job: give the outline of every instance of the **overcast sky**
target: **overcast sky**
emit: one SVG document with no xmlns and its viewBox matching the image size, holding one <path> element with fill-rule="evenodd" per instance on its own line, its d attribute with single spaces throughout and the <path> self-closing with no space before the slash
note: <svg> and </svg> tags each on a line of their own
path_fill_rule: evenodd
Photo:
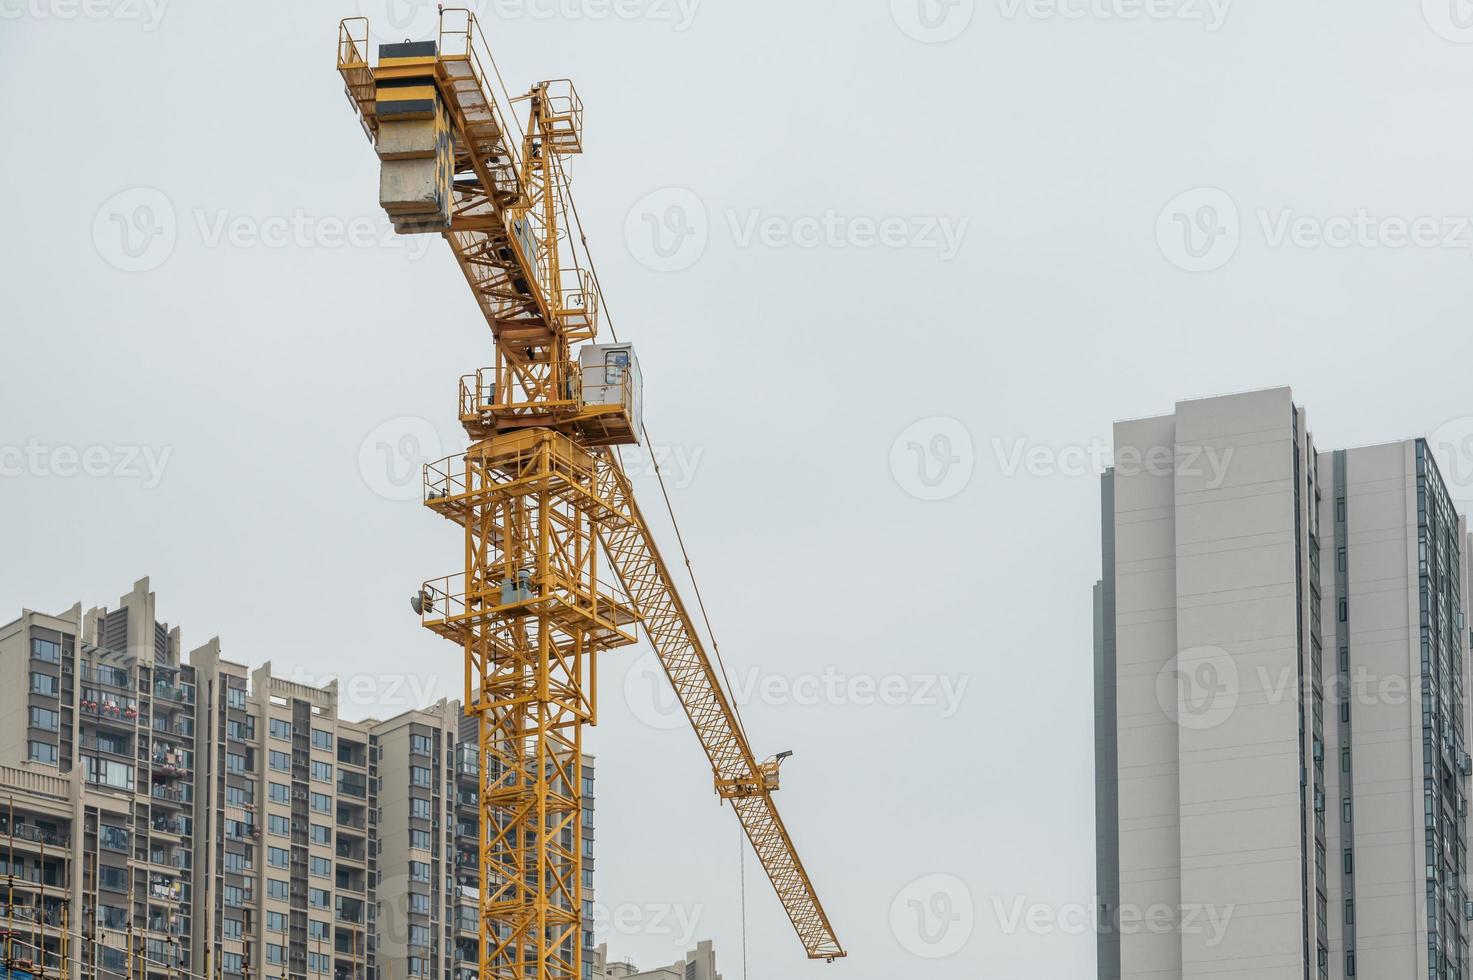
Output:
<svg viewBox="0 0 1473 980">
<path fill-rule="evenodd" d="M 587 155 L 573 163 L 577 198 L 621 338 L 635 342 L 644 371 L 646 416 L 759 756 L 793 748 L 779 801 L 852 959 L 839 966 L 808 965 L 754 863 L 748 870 L 748 978 L 1049 978 L 1091 976 L 1095 944 L 1079 920 L 1094 896 L 1090 588 L 1098 574 L 1098 473 L 1114 419 L 1168 412 L 1182 398 L 1289 383 L 1324 448 L 1435 434 L 1446 449 L 1473 435 L 1467 370 L 1473 290 L 1473 13 L 1463 0 L 1268 2 L 1217 0 L 508 0 L 480 7 L 509 85 L 571 75 L 587 103 Z M 270 0 L 232 5 L 160 0 L 0 0 L 0 101 L 5 367 L 0 394 L 0 614 L 110 603 L 146 574 L 190 649 L 220 634 L 227 657 L 311 681 L 342 673 L 358 686 L 345 713 L 387 715 L 423 698 L 459 692 L 457 651 L 420 628 L 406 600 L 420 581 L 460 567 L 458 531 L 417 503 L 417 464 L 459 449 L 456 379 L 490 360 L 490 336 L 443 241 L 393 238 L 376 206 L 377 166 L 333 70 L 336 21 L 356 6 Z M 613 954 L 653 967 L 712 937 L 726 980 L 742 980 L 737 822 L 715 803 L 705 760 L 650 682 L 648 653 L 614 652 L 600 674 L 597 894 Z M 381 38 L 429 37 L 433 18 L 418 9 L 363 2 Z M 1473 496 L 1468 460 L 1443 456 L 1464 500 Z"/>
</svg>

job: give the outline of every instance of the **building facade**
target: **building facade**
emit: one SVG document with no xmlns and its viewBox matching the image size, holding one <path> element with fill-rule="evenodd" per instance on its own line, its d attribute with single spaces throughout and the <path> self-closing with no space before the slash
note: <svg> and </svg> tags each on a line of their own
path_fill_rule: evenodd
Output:
<svg viewBox="0 0 1473 980">
<path fill-rule="evenodd" d="M 1116 424 L 1115 465 L 1103 478 L 1103 576 L 1095 591 L 1097 826 L 1100 978 L 1299 978 L 1466 977 L 1472 908 L 1466 886 L 1468 755 L 1468 533 L 1425 442 L 1418 440 L 1332 452 L 1319 451 L 1288 388 L 1179 403 L 1173 415 Z M 1169 928 L 1161 928 L 1160 909 L 1174 913 Z"/>
<path fill-rule="evenodd" d="M 606 946 L 599 946 L 594 952 L 594 963 L 593 980 L 721 980 L 721 974 L 717 972 L 713 944 L 709 941 L 701 941 L 697 947 L 680 960 L 668 966 L 643 971 L 628 961 L 608 962 Z"/>
<path fill-rule="evenodd" d="M 479 772 L 476 721 L 450 700 L 383 721 L 342 719 L 336 683 L 318 689 L 224 658 L 217 638 L 183 656 L 179 631 L 155 619 L 155 596 L 144 579 L 112 609 L 73 609 L 55 616 L 27 610 L 0 630 L 0 929 L 4 962 L 102 978 L 248 980 L 475 980 L 479 973 Z M 582 959 L 585 977 L 593 977 L 593 759 L 585 756 L 582 834 L 585 897 Z"/>
</svg>

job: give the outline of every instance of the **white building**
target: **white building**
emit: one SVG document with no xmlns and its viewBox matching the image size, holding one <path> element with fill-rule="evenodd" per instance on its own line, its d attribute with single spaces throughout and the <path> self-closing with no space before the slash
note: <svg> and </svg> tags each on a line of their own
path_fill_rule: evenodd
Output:
<svg viewBox="0 0 1473 980">
<path fill-rule="evenodd" d="M 1469 536 L 1425 443 L 1420 440 L 1320 453 L 1288 388 L 1178 403 L 1174 415 L 1117 423 L 1114 467 L 1103 479 L 1103 577 L 1096 590 L 1097 786 L 1101 921 L 1099 977 L 1133 979 L 1459 978 L 1468 976 L 1469 898 L 1465 885 L 1469 778 L 1467 685 Z M 1168 929 L 1158 926 L 1162 908 L 1178 913 Z"/>
</svg>

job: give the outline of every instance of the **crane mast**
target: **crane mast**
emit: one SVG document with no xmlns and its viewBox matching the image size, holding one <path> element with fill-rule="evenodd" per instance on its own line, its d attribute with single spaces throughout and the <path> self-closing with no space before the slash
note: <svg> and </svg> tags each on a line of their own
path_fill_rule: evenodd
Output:
<svg viewBox="0 0 1473 980">
<path fill-rule="evenodd" d="M 425 627 L 457 644 L 463 652 L 466 709 L 477 716 L 480 745 L 480 973 L 487 980 L 578 980 L 582 902 L 581 836 L 583 728 L 597 721 L 596 675 L 600 653 L 635 642 L 643 627 L 710 761 L 719 798 L 731 804 L 810 958 L 845 956 L 773 801 L 781 758 L 759 762 L 641 513 L 616 449 L 640 440 L 641 379 L 630 344 L 596 344 L 601 303 L 592 267 L 571 233 L 565 157 L 582 151 L 582 104 L 568 79 L 540 82 L 515 100 L 505 91 L 473 12 L 445 9 L 436 40 L 380 45 L 378 62 L 370 65 L 367 18 L 349 18 L 340 23 L 337 62 L 348 96 L 381 160 L 380 201 L 399 233 L 444 236 L 493 334 L 494 363 L 460 379 L 459 416 L 472 441 L 467 452 L 425 467 L 425 504 L 463 529 L 464 570 L 425 583 L 413 599 Z"/>
</svg>

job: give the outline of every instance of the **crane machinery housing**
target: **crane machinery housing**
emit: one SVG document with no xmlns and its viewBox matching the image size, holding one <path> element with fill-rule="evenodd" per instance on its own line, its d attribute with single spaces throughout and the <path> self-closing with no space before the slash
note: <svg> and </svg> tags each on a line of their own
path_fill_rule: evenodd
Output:
<svg viewBox="0 0 1473 980">
<path fill-rule="evenodd" d="M 464 570 L 423 584 L 412 600 L 424 626 L 458 645 L 463 653 L 466 710 L 477 716 L 480 746 L 480 975 L 485 980 L 578 980 L 582 909 L 581 772 L 584 727 L 597 721 L 596 677 L 600 653 L 648 637 L 710 762 L 719 798 L 733 807 L 809 958 L 832 960 L 845 955 L 773 801 L 785 753 L 760 762 L 637 503 L 617 447 L 644 441 L 639 368 L 630 344 L 596 342 L 600 318 L 607 315 L 569 191 L 565 159 L 583 149 L 583 106 L 570 80 L 543 81 L 514 99 L 506 89 L 472 11 L 442 8 L 436 39 L 381 44 L 372 64 L 368 19 L 348 17 L 339 24 L 337 67 L 361 124 L 380 157 L 380 201 L 398 233 L 443 235 L 492 331 L 494 362 L 460 379 L 458 415 L 472 442 L 467 452 L 425 466 L 425 504 L 464 531 Z"/>
</svg>

